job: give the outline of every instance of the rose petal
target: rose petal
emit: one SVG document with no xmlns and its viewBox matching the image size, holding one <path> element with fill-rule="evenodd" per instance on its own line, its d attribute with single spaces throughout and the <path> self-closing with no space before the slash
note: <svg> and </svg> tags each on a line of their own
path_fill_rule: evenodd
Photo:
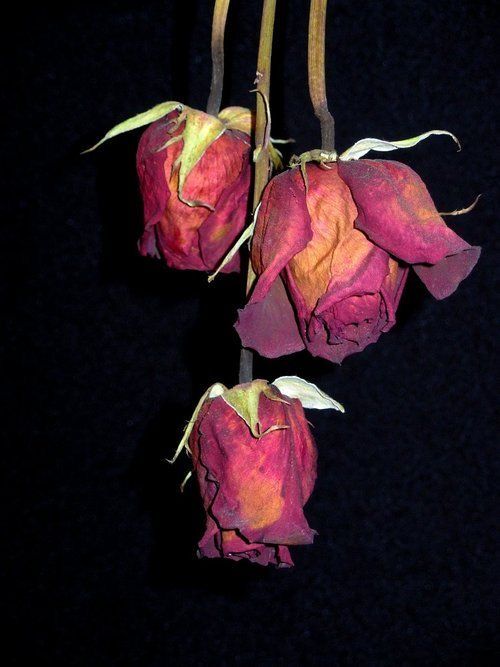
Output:
<svg viewBox="0 0 500 667">
<path fill-rule="evenodd" d="M 254 269 L 259 276 L 249 303 L 261 301 L 274 283 L 276 277 L 291 258 L 306 246 L 312 236 L 311 224 L 305 196 L 305 186 L 299 169 L 286 171 L 272 179 L 265 190 L 257 218 L 252 244 L 251 258 Z"/>
<path fill-rule="evenodd" d="M 201 254 L 206 266 L 212 269 L 216 267 L 243 229 L 248 213 L 248 203 L 251 175 L 251 169 L 248 152 L 241 155 L 241 170 L 237 179 L 223 191 L 214 211 L 200 228 L 199 233 Z M 239 270 L 240 260 L 240 255 L 239 253 L 225 266 L 221 270 L 222 274 Z"/>
<path fill-rule="evenodd" d="M 375 243 L 396 257 L 412 264 L 419 263 L 435 264 L 447 256 L 458 253 L 470 248 L 467 243 L 446 226 L 439 214 L 422 180 L 411 168 L 399 162 L 363 159 L 358 161 L 339 162 L 339 173 L 350 189 L 358 210 L 358 217 L 354 225 L 360 229 Z"/>
<path fill-rule="evenodd" d="M 337 249 L 332 260 L 331 279 L 326 292 L 319 302 L 314 314 L 318 314 L 328 309 L 334 304 L 348 297 L 357 296 L 378 292 L 385 278 L 389 272 L 390 257 L 386 251 L 374 245 L 358 230 L 352 230 L 351 234 L 346 237 Z"/>
<path fill-rule="evenodd" d="M 364 343 L 361 344 L 345 338 L 336 342 L 329 340 L 329 335 L 324 322 L 314 319 L 313 321 L 317 326 L 317 330 L 314 336 L 312 336 L 307 346 L 308 351 L 314 356 L 318 356 L 334 363 L 340 364 L 347 356 L 361 351 L 369 344 L 376 341 L 379 336 L 370 338 L 365 337 Z"/>
<path fill-rule="evenodd" d="M 176 114 L 175 113 L 150 125 L 142 135 L 139 142 L 136 159 L 139 181 L 144 209 L 145 231 L 140 241 L 139 248 L 142 255 L 159 256 L 153 229 L 163 215 L 170 193 L 164 174 L 164 166 L 167 156 L 167 149 L 157 151 L 172 135 L 168 132 L 168 128 Z M 176 152 L 180 152 L 180 147 L 177 147 Z"/>
<path fill-rule="evenodd" d="M 252 300 L 242 309 L 238 311 L 239 315 L 235 327 L 240 337 L 242 345 L 255 350 L 262 356 L 273 358 L 299 351 L 305 347 L 299 331 L 293 308 L 290 302 L 281 278 L 277 276 L 262 300 L 256 302 Z"/>
<path fill-rule="evenodd" d="M 446 257 L 434 265 L 413 265 L 415 271 L 427 288 L 435 298 L 440 299 L 445 298 L 454 292 L 462 280 L 466 278 L 475 266 L 481 253 L 481 247 L 473 246 L 453 255 Z"/>
<path fill-rule="evenodd" d="M 308 185 L 306 201 L 311 223 L 312 236 L 306 247 L 289 260 L 286 269 L 287 284 L 295 286 L 294 298 L 300 294 L 300 300 L 295 301 L 298 312 L 303 316 L 309 315 L 315 308 L 319 300 L 325 293 L 332 278 L 332 271 L 344 274 L 356 260 L 352 243 L 350 255 L 344 253 L 339 257 L 339 252 L 347 237 L 352 236 L 354 221 L 358 213 L 348 187 L 338 175 L 336 163 L 326 170 L 314 164 L 306 164 Z M 371 244 L 361 232 L 357 232 L 361 244 L 371 248 Z"/>
</svg>

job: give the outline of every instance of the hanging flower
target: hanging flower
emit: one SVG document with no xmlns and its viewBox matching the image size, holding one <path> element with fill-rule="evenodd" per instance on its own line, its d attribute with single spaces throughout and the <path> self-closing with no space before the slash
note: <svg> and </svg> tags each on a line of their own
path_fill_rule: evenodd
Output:
<svg viewBox="0 0 500 667">
<path fill-rule="evenodd" d="M 315 484 L 317 451 L 302 407 L 331 408 L 343 411 L 342 406 L 322 392 L 314 385 L 296 377 L 282 377 L 269 384 L 261 379 L 228 389 L 219 384 L 213 386 L 201 400 L 176 455 L 187 445 L 192 457 L 206 513 L 206 530 L 199 544 L 199 557 L 245 559 L 264 565 L 273 564 L 284 568 L 293 564 L 289 551 L 289 546 L 312 543 L 315 533 L 309 526 L 302 510 Z"/>
<path fill-rule="evenodd" d="M 164 259 L 170 267 L 180 269 L 211 270 L 216 267 L 244 226 L 247 214 L 251 175 L 251 142 L 250 137 L 252 120 L 250 110 L 239 107 L 229 107 L 221 111 L 216 117 L 175 102 L 165 102 L 120 124 L 111 130 L 93 149 L 106 140 L 123 132 L 152 123 L 142 135 L 137 152 L 137 169 L 144 206 L 144 231 L 139 243 L 140 254 Z M 222 271 L 229 272 L 239 270 L 239 254 Z"/>
<path fill-rule="evenodd" d="M 240 313 L 236 326 L 244 346 L 255 349 L 263 356 L 276 357 L 306 348 L 314 355 L 339 363 L 348 355 L 361 351 L 394 325 L 396 311 L 410 266 L 436 298 L 441 299 L 451 294 L 479 260 L 480 248 L 472 247 L 445 225 L 420 177 L 406 165 L 395 161 L 358 159 L 377 144 L 377 151 L 412 145 L 431 133 L 404 142 L 383 142 L 373 139 L 360 141 L 337 160 L 325 164 L 301 163 L 301 168 L 295 168 L 274 177 L 266 189 L 255 225 L 251 257 L 258 279 L 248 304 Z"/>
</svg>

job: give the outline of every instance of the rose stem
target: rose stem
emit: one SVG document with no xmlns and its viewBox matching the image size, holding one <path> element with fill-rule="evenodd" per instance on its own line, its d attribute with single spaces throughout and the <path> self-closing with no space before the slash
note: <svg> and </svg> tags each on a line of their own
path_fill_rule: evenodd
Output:
<svg viewBox="0 0 500 667">
<path fill-rule="evenodd" d="M 229 4 L 230 0 L 215 0 L 213 16 L 211 45 L 212 61 L 212 74 L 210 92 L 207 104 L 207 113 L 215 116 L 219 113 L 222 99 L 222 95 L 224 74 L 224 38 L 225 28 Z"/>
<path fill-rule="evenodd" d="M 266 113 L 265 99 L 269 100 L 270 88 L 271 58 L 276 4 L 276 0 L 264 0 L 263 4 L 257 65 L 256 88 L 257 92 L 255 128 L 255 147 L 261 147 L 255 164 L 253 201 L 253 209 L 254 213 L 260 201 L 263 191 L 269 180 L 270 174 L 270 158 L 268 148 L 265 144 L 266 129 L 268 121 Z M 253 353 L 246 348 L 242 348 L 240 358 L 239 383 L 251 382 L 253 371 Z M 249 257 L 246 286 L 246 294 L 248 294 L 255 278 L 250 258 Z"/>
<path fill-rule="evenodd" d="M 308 42 L 308 73 L 310 97 L 316 116 L 320 122 L 322 149 L 330 152 L 335 150 L 335 125 L 333 116 L 329 111 L 326 93 L 325 72 L 325 29 L 327 4 L 328 0 L 311 0 L 310 7 Z"/>
</svg>

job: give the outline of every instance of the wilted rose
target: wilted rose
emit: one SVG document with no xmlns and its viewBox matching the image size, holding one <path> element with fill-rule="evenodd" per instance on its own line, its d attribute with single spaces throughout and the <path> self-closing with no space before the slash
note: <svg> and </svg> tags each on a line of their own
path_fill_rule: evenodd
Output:
<svg viewBox="0 0 500 667">
<path fill-rule="evenodd" d="M 263 565 L 272 564 L 284 567 L 293 565 L 288 546 L 312 543 L 315 532 L 309 526 L 302 510 L 313 489 L 316 477 L 316 448 L 304 412 L 302 402 L 306 407 L 344 409 L 313 385 L 295 377 L 283 377 L 270 384 L 263 380 L 257 380 L 228 389 L 219 384 L 200 404 L 190 428 L 189 445 L 206 513 L 206 531 L 199 544 L 199 556 L 204 557 L 221 557 L 236 560 L 246 559 Z"/>
<path fill-rule="evenodd" d="M 394 325 L 396 311 L 410 265 L 436 298 L 441 299 L 451 294 L 479 260 L 480 248 L 469 245 L 448 228 L 437 211 L 423 182 L 413 170 L 400 162 L 364 159 L 329 163 L 328 167 L 310 163 L 306 164 L 307 186 L 299 168 L 293 169 L 276 176 L 268 185 L 258 214 L 252 245 L 252 263 L 258 279 L 248 304 L 241 312 L 236 326 L 244 346 L 253 348 L 266 357 L 276 357 L 306 348 L 314 355 L 339 363 L 348 355 L 362 350 Z"/>
<path fill-rule="evenodd" d="M 251 175 L 250 145 L 251 115 L 249 110 L 235 107 L 222 110 L 217 118 L 193 109 L 175 110 L 150 125 L 141 137 L 137 154 L 137 168 L 144 205 L 145 229 L 139 245 L 141 254 L 164 258 L 169 266 L 180 269 L 212 270 L 217 266 L 243 227 L 246 219 Z M 239 269 L 239 254 L 222 271 L 231 272 Z"/>
</svg>

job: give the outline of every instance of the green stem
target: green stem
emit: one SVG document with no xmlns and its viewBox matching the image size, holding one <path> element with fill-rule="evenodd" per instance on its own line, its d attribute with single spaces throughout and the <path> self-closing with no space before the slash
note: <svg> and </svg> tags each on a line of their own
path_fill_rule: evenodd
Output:
<svg viewBox="0 0 500 667">
<path fill-rule="evenodd" d="M 325 36 L 327 0 L 311 0 L 310 5 L 308 44 L 308 72 L 310 96 L 316 117 L 320 120 L 322 149 L 331 152 L 335 151 L 335 126 L 334 119 L 328 108 L 325 78 Z"/>
<path fill-rule="evenodd" d="M 212 59 L 212 77 L 209 97 L 207 103 L 207 113 L 215 116 L 219 113 L 222 99 L 222 95 L 224 74 L 224 36 L 227 16 L 230 0 L 215 0 L 214 10 L 213 14 L 211 47 Z"/>
<path fill-rule="evenodd" d="M 260 201 L 264 190 L 269 180 L 271 172 L 271 162 L 266 139 L 266 132 L 269 120 L 267 116 L 266 103 L 269 99 L 270 93 L 271 60 L 276 4 L 276 0 L 264 0 L 261 24 L 256 78 L 255 82 L 257 91 L 255 127 L 255 146 L 259 149 L 255 167 L 253 201 L 253 209 L 254 213 Z M 241 348 L 239 383 L 251 382 L 253 374 L 253 354 L 249 349 Z M 248 294 L 255 278 L 255 274 L 249 258 L 246 285 L 246 293 Z"/>
</svg>

